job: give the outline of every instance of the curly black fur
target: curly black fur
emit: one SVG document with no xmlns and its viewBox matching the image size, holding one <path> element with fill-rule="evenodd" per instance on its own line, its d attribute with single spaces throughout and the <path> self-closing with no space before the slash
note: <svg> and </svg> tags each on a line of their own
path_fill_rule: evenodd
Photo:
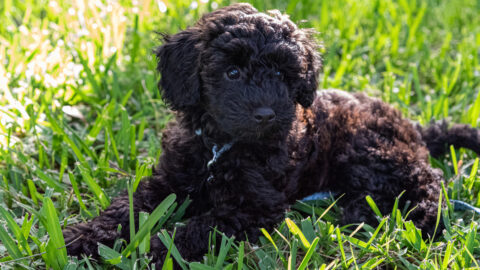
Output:
<svg viewBox="0 0 480 270">
<path fill-rule="evenodd" d="M 200 260 L 207 249 L 209 233 L 213 227 L 239 240 L 256 241 L 261 227 L 270 229 L 282 219 L 289 204 L 317 191 L 330 190 L 346 194 L 339 202 L 344 210 L 343 223 L 376 222 L 373 213 L 365 201 L 365 195 L 371 195 L 383 214 L 390 212 L 396 196 L 405 191 L 400 202 L 402 207 L 408 200 L 415 208 L 409 216 L 425 234 L 432 234 L 435 226 L 442 173 L 429 165 L 428 158 L 429 149 L 436 155 L 443 153 L 448 142 L 480 151 L 478 130 L 456 125 L 452 130 L 440 124 L 424 129 L 413 125 L 391 106 L 360 93 L 352 94 L 335 90 L 326 90 L 316 93 L 317 79 L 320 63 L 315 44 L 307 30 L 300 29 L 285 16 L 275 11 L 270 15 L 260 13 L 248 4 L 236 4 L 205 15 L 193 26 L 175 35 L 166 37 L 163 45 L 156 50 L 159 71 L 162 75 L 159 85 L 166 103 L 177 112 L 177 121 L 170 124 L 164 132 L 162 142 L 163 152 L 158 166 L 150 178 L 142 182 L 134 196 L 135 213 L 142 211 L 151 212 L 169 193 L 176 193 L 179 203 L 190 197 L 193 201 L 186 214 L 189 219 L 187 225 L 178 228 L 175 239 L 176 246 L 186 260 Z M 69 255 L 97 254 L 97 241 L 110 246 L 119 237 L 129 239 L 128 197 L 124 195 L 115 199 L 109 208 L 91 222 L 66 228 L 63 232 L 67 243 L 80 239 L 67 246 Z M 211 169 L 207 169 L 207 162 L 212 159 L 213 144 L 220 146 L 233 141 L 233 147 L 223 154 Z M 161 263 L 167 250 L 155 235 L 151 241 L 151 253 L 155 262 Z M 195 130 L 202 130 L 201 136 L 196 134 Z M 120 223 L 123 230 L 117 232 Z M 212 175 L 214 180 L 206 181 Z"/>
</svg>

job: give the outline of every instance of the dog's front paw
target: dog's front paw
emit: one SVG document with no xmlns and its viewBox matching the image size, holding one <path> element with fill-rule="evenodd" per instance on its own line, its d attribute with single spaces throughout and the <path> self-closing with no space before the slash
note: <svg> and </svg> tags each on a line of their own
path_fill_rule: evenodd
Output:
<svg viewBox="0 0 480 270">
<path fill-rule="evenodd" d="M 66 246 L 67 254 L 71 256 L 79 256 L 83 254 L 94 257 L 94 258 L 98 258 L 98 242 L 109 245 L 109 241 L 105 241 L 105 237 L 101 237 L 99 230 L 96 233 L 88 223 L 82 223 L 74 226 L 70 226 L 63 230 L 63 234 Z"/>
<path fill-rule="evenodd" d="M 168 250 L 157 236 L 153 236 L 150 241 L 150 255 L 152 256 L 152 260 L 151 263 L 154 264 L 156 269 L 162 269 L 165 261 L 165 258 L 168 252 Z M 177 269 L 178 265 L 174 262 L 174 268 Z"/>
</svg>

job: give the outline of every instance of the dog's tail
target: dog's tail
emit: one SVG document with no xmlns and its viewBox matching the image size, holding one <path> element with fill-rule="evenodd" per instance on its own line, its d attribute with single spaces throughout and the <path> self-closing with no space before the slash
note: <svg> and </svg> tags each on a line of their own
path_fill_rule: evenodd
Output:
<svg viewBox="0 0 480 270">
<path fill-rule="evenodd" d="M 442 121 L 432 122 L 427 127 L 423 127 L 417 124 L 417 128 L 421 134 L 422 138 L 426 145 L 431 155 L 436 158 L 448 152 L 449 146 L 452 145 L 456 148 L 466 148 L 472 150 L 480 156 L 480 130 L 464 124 L 453 124 L 450 128 L 446 120 Z"/>
</svg>

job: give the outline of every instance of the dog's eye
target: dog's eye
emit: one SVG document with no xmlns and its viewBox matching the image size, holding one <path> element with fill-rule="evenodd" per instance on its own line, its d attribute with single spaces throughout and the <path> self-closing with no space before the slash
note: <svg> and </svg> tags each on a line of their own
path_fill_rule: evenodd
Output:
<svg viewBox="0 0 480 270">
<path fill-rule="evenodd" d="M 228 78 L 232 80 L 235 80 L 239 78 L 240 76 L 240 71 L 236 68 L 232 68 L 228 69 L 226 73 Z"/>
</svg>

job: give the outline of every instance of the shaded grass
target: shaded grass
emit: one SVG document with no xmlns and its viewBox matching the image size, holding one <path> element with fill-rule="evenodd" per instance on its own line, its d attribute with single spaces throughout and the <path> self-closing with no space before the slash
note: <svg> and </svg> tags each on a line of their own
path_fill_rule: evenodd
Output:
<svg viewBox="0 0 480 270">
<path fill-rule="evenodd" d="M 0 180 L 0 268 L 38 269 L 47 267 L 72 269 L 96 267 L 97 262 L 84 258 L 66 258 L 59 230 L 64 226 L 92 218 L 108 205 L 111 198 L 128 187 L 133 191 L 144 176 L 148 176 L 161 153 L 159 134 L 172 117 L 161 100 L 156 87 L 155 60 L 151 52 L 159 42 L 153 31 L 173 33 L 191 24 L 203 13 L 228 3 L 224 1 L 206 3 L 185 1 L 163 2 L 156 0 L 101 2 L 78 0 L 66 2 L 5 0 L 0 3 Z M 323 42 L 322 50 L 324 65 L 320 87 L 360 91 L 379 97 L 400 109 L 405 116 L 424 124 L 434 119 L 449 118 L 453 121 L 477 125 L 480 112 L 480 15 L 480 2 L 471 0 L 430 0 L 422 1 L 404 0 L 368 1 L 270 0 L 251 2 L 260 10 L 276 8 L 286 12 L 303 27 L 313 27 L 318 31 L 317 38 Z M 283 268 L 292 269 L 374 268 L 387 265 L 401 269 L 452 269 L 477 268 L 480 257 L 477 229 L 479 218 L 468 213 L 453 212 L 450 205 L 442 217 L 446 225 L 443 236 L 433 241 L 424 241 L 412 223 L 404 220 L 408 213 L 403 209 L 393 209 L 391 213 L 378 213 L 380 224 L 376 229 L 362 223 L 338 228 L 336 221 L 340 212 L 330 201 L 309 205 L 298 202 L 287 215 L 287 219 L 272 232 L 265 232 L 259 243 L 237 242 L 223 237 L 217 250 L 210 250 L 203 262 L 189 264 L 192 269 L 244 268 L 267 269 Z M 146 216 L 140 239 L 129 250 L 136 256 L 128 256 L 120 239 L 114 248 L 101 247 L 102 267 L 111 264 L 127 269 L 134 265 L 143 269 L 148 262 L 146 236 L 158 234 L 171 251 L 165 268 L 181 258 L 165 229 L 172 230 L 176 222 L 184 222 L 181 217 L 186 205 L 171 204 L 163 214 Z M 469 151 L 454 149 L 444 160 L 432 160 L 433 165 L 442 169 L 446 177 L 443 198 L 463 200 L 480 207 L 480 182 L 478 176 L 478 159 Z M 158 220 L 160 225 L 152 227 L 151 223 Z"/>
</svg>

